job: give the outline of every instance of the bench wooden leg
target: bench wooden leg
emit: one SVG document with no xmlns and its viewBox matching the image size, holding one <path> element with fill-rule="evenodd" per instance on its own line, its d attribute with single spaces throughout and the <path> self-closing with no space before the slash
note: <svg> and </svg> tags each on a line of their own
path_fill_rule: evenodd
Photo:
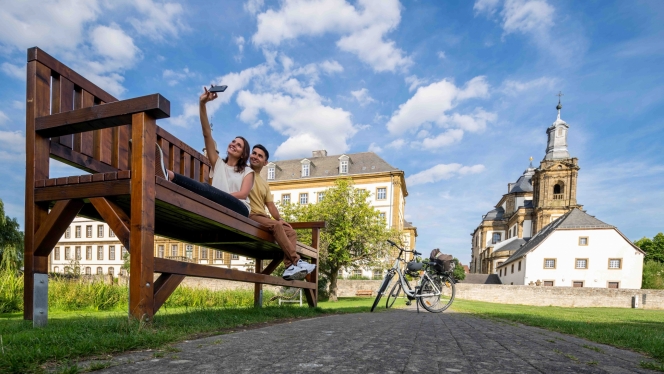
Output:
<svg viewBox="0 0 664 374">
<path fill-rule="evenodd" d="M 258 308 L 262 308 L 262 299 L 263 293 L 262 284 L 260 283 L 255 283 L 254 286 L 254 307 Z M 255 259 L 256 263 L 255 264 L 255 273 L 260 274 L 262 273 L 263 269 L 262 263 L 263 259 Z"/>
<path fill-rule="evenodd" d="M 167 299 L 175 290 L 180 283 L 184 280 L 185 276 L 183 275 L 174 274 L 162 273 L 158 279 L 154 283 L 154 301 L 153 314 L 156 314 L 159 308 L 164 304 Z"/>
<path fill-rule="evenodd" d="M 317 307 L 318 289 L 318 284 L 319 262 L 318 258 L 311 258 L 310 260 L 312 264 L 316 265 L 315 270 L 311 273 L 307 275 L 306 280 L 316 284 L 316 288 L 312 289 L 308 289 L 304 290 L 307 301 L 309 307 Z M 312 247 L 318 249 L 319 245 L 320 235 L 320 230 L 317 228 L 312 228 Z"/>
<path fill-rule="evenodd" d="M 130 240 L 130 219 L 120 207 L 106 198 L 101 197 L 99 198 L 89 198 L 90 201 L 102 218 L 109 226 L 115 235 L 126 248 L 129 248 Z"/>
<path fill-rule="evenodd" d="M 145 321 L 151 321 L 154 313 L 154 287 L 153 283 L 154 275 L 154 236 L 155 214 L 155 168 L 156 120 L 145 112 L 132 115 L 131 195 L 130 231 L 129 250 L 131 258 L 130 265 L 129 314 L 135 318 Z"/>
</svg>

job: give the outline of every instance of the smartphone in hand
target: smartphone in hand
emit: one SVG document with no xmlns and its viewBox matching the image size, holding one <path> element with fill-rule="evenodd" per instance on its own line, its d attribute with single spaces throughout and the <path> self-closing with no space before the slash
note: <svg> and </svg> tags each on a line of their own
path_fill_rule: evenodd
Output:
<svg viewBox="0 0 664 374">
<path fill-rule="evenodd" d="M 216 86 L 212 85 L 210 89 L 207 91 L 212 92 L 224 92 L 227 88 L 227 86 L 225 85 Z"/>
</svg>

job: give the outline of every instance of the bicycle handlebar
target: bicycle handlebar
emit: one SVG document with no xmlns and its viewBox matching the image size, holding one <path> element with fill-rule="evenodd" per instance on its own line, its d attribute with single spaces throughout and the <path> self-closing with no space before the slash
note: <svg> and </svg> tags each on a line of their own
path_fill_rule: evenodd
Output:
<svg viewBox="0 0 664 374">
<path fill-rule="evenodd" d="M 421 256 L 422 254 L 414 250 L 406 250 L 400 247 L 395 243 L 389 239 L 385 241 L 389 242 L 388 243 L 404 252 L 407 252 L 412 253 L 416 256 Z"/>
</svg>

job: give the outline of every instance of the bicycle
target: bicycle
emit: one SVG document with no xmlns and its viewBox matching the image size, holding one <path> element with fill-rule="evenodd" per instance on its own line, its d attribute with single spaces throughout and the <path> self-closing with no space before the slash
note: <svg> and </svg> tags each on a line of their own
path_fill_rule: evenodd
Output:
<svg viewBox="0 0 664 374">
<path fill-rule="evenodd" d="M 406 250 L 398 246 L 388 239 L 388 243 L 400 250 L 399 256 L 395 260 L 393 267 L 389 269 L 378 291 L 371 310 L 373 312 L 390 284 L 394 276 L 398 275 L 398 280 L 388 295 L 386 303 L 386 308 L 390 308 L 403 290 L 408 300 L 407 305 L 413 300 L 417 300 L 418 310 L 420 305 L 429 312 L 436 313 L 444 312 L 453 302 L 455 295 L 455 282 L 450 272 L 440 271 L 439 265 L 435 262 L 409 262 L 406 267 L 409 274 L 415 274 L 425 268 L 420 278 L 419 285 L 412 289 L 401 270 L 401 262 L 406 262 L 402 257 L 404 253 L 412 253 L 416 256 L 421 256 L 421 252 Z"/>
</svg>

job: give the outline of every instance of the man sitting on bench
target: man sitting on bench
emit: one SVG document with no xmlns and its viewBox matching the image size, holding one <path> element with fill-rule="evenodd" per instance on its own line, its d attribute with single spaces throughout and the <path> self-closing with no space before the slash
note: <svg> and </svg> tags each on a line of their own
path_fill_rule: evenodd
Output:
<svg viewBox="0 0 664 374">
<path fill-rule="evenodd" d="M 277 243 L 282 249 L 284 253 L 284 265 L 287 267 L 283 274 L 283 278 L 287 280 L 300 280 L 313 271 L 316 266 L 300 259 L 300 256 L 296 253 L 297 235 L 293 228 L 286 222 L 282 220 L 273 200 L 271 192 L 267 183 L 260 175 L 261 170 L 268 163 L 269 153 L 264 146 L 258 144 L 253 147 L 249 160 L 250 165 L 254 172 L 254 183 L 249 195 L 250 205 L 250 211 L 249 218 L 258 222 L 267 227 L 269 231 L 273 234 Z M 269 212 L 274 219 L 270 218 L 265 211 L 266 206 Z"/>
</svg>

